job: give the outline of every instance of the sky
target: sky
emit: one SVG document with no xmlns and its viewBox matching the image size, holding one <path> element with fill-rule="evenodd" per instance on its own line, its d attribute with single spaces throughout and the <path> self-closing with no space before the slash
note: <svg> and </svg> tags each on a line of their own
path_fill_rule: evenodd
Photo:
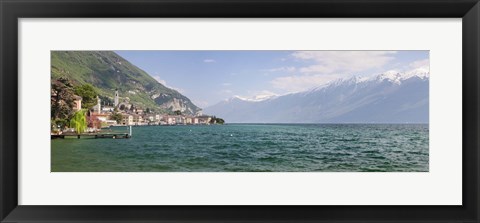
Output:
<svg viewBox="0 0 480 223">
<path fill-rule="evenodd" d="M 326 84 L 331 81 L 342 78 L 347 79 L 354 76 L 361 77 L 369 77 L 388 72 L 411 72 L 416 70 L 429 71 L 429 51 L 250 51 L 114 51 L 119 55 L 145 71 L 163 85 L 175 89 L 192 100 L 199 107 L 204 108 L 235 96 L 248 99 L 257 99 L 273 95 L 281 95 L 308 90 Z"/>
</svg>

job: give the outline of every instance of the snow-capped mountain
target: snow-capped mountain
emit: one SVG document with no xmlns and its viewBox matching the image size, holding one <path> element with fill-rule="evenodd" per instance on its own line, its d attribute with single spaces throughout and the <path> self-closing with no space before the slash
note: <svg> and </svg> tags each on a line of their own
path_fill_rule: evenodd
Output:
<svg viewBox="0 0 480 223">
<path fill-rule="evenodd" d="M 254 102 L 258 102 L 267 100 L 276 98 L 278 96 L 274 95 L 258 95 L 252 98 L 247 98 L 239 96 L 235 96 L 231 98 L 225 100 L 225 101 L 229 101 L 237 99 L 245 101 Z"/>
<path fill-rule="evenodd" d="M 354 77 L 347 79 L 339 79 L 322 86 L 302 92 L 285 95 L 262 98 L 255 100 L 236 97 L 221 102 L 213 106 L 204 109 L 204 113 L 211 114 L 224 118 L 226 122 L 235 123 L 428 123 L 429 105 L 429 72 L 415 72 L 405 73 L 387 72 L 371 78 Z"/>
</svg>

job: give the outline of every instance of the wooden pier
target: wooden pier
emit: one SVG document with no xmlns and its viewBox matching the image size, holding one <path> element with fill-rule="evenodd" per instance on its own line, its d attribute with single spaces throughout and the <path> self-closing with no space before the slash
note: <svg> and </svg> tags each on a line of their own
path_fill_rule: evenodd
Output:
<svg viewBox="0 0 480 223">
<path fill-rule="evenodd" d="M 65 134 L 55 135 L 51 135 L 51 139 L 57 139 L 62 138 L 60 139 L 71 138 L 78 138 L 76 139 L 85 138 L 96 138 L 94 139 L 101 138 L 110 138 L 114 139 L 131 138 L 131 136 L 127 133 L 84 133 L 80 134 Z"/>
<path fill-rule="evenodd" d="M 73 138 L 82 139 L 80 138 L 98 139 L 102 138 L 119 139 L 126 139 L 131 138 L 132 134 L 132 128 L 133 127 L 129 126 L 129 131 L 128 133 L 118 132 L 106 132 L 86 133 L 79 133 L 81 134 L 75 133 L 69 133 L 55 134 L 51 134 L 51 139 L 58 139 Z"/>
</svg>

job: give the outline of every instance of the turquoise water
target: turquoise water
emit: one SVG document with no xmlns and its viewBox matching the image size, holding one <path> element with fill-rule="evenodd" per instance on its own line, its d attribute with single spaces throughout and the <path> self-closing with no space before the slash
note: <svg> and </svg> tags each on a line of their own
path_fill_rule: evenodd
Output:
<svg viewBox="0 0 480 223">
<path fill-rule="evenodd" d="M 196 126 L 155 126 L 133 127 L 133 136 L 129 139 L 56 139 L 51 141 L 51 172 L 218 172 L 293 172 L 309 172 L 313 171 L 330 172 L 362 172 L 366 171 L 407 172 L 429 171 L 429 132 L 428 125 L 416 124 L 230 124 L 226 125 Z M 116 127 L 117 130 L 126 131 L 126 127 Z"/>
</svg>

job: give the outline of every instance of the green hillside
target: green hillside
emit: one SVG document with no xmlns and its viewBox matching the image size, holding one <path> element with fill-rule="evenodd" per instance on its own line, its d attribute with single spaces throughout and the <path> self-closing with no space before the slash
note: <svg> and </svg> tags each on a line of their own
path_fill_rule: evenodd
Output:
<svg viewBox="0 0 480 223">
<path fill-rule="evenodd" d="M 179 110 L 186 114 L 197 114 L 201 109 L 193 104 L 190 99 L 175 90 L 166 87 L 158 82 L 144 71 L 129 62 L 114 52 L 110 51 L 51 51 L 51 78 L 56 79 L 60 77 L 67 77 L 76 85 L 88 83 L 94 86 L 103 98 L 113 98 L 115 89 L 119 90 L 121 100 L 129 100 L 133 104 L 138 107 L 154 109 L 158 111 L 169 112 Z"/>
</svg>

